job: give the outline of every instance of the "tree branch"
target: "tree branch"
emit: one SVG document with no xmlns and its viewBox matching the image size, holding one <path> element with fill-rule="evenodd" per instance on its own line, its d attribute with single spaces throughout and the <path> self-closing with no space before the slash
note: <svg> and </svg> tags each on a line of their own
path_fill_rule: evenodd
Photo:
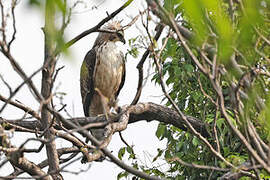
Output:
<svg viewBox="0 0 270 180">
<path fill-rule="evenodd" d="M 65 148 L 57 149 L 58 156 L 61 157 L 63 155 L 73 153 L 79 153 L 80 151 L 81 150 L 76 147 L 68 147 L 70 148 Z M 15 171 L 8 176 L 10 177 L 14 177 L 12 178 L 19 176 L 19 175 L 24 173 L 24 171 L 22 170 L 18 170 L 16 171 Z M 38 164 L 38 168 L 39 167 L 42 169 L 48 166 L 48 159 L 45 160 Z M 67 162 L 66 159 L 60 159 L 60 164 Z"/>
<path fill-rule="evenodd" d="M 130 173 L 131 173 L 142 178 L 150 180 L 161 180 L 159 177 L 155 176 L 151 176 L 132 167 L 125 164 L 125 163 L 118 159 L 113 155 L 111 153 L 106 147 L 100 147 L 101 143 L 94 137 L 86 130 L 80 130 L 79 132 L 83 135 L 87 137 L 93 144 L 100 148 L 101 151 L 113 161 L 117 165 Z M 73 128 L 77 128 L 78 126 L 74 123 L 63 118 L 58 112 L 54 111 L 55 116 L 57 116 L 62 123 L 66 123 L 70 125 Z M 123 119 L 121 118 L 125 119 L 122 121 L 126 121 L 124 120 L 129 117 L 129 110 L 127 109 L 122 115 L 120 118 Z M 114 125 L 114 124 L 115 123 L 111 124 Z M 115 127 L 118 128 L 120 127 Z"/>
<path fill-rule="evenodd" d="M 14 166 L 21 169 L 29 174 L 33 176 L 44 176 L 44 178 L 42 179 L 49 180 L 53 179 L 50 177 L 52 176 L 47 175 L 42 169 L 32 162 L 23 157 L 23 153 L 19 149 L 15 150 L 9 151 L 5 151 L 5 153 L 8 158 L 10 163 Z M 7 136 L 4 132 L 4 128 L 0 125 L 0 147 L 4 146 L 7 149 L 12 148 L 10 149 L 14 149 L 14 146 L 12 146 Z"/>
<path fill-rule="evenodd" d="M 187 131 L 184 120 L 181 117 L 175 110 L 166 106 L 161 105 L 149 102 L 150 103 L 139 103 L 128 108 L 130 113 L 129 120 L 128 124 L 135 123 L 144 120 L 148 122 L 154 121 L 153 120 L 172 125 L 182 130 Z M 7 120 L 0 117 L 0 124 L 6 123 L 10 124 L 3 127 L 7 130 L 14 128 L 13 124 L 14 125 L 34 130 L 38 130 L 42 131 L 44 129 L 39 121 L 32 121 L 26 120 L 28 121 Z M 67 121 L 79 123 L 82 127 L 90 124 L 101 123 L 97 126 L 93 128 L 97 128 L 104 127 L 108 124 L 104 116 L 100 116 L 96 117 L 79 117 L 75 118 L 67 119 Z M 206 125 L 200 120 L 194 117 L 186 115 L 187 119 L 193 127 L 205 137 L 210 137 L 209 133 L 207 132 Z M 74 129 L 68 123 L 61 124 L 67 129 Z M 53 126 L 55 129 L 62 130 L 62 128 L 55 122 Z M 119 115 L 112 120 L 118 122 L 121 115 Z M 16 128 L 15 126 L 15 130 L 17 130 Z"/>
<path fill-rule="evenodd" d="M 139 100 L 141 94 L 143 81 L 143 67 L 144 63 L 150 52 L 150 47 L 148 47 L 148 48 L 144 53 L 141 59 L 137 65 L 136 67 L 138 70 L 139 79 L 138 82 L 137 91 L 135 96 L 131 104 L 132 105 L 136 105 Z M 163 30 L 164 26 L 159 24 L 158 24 L 155 29 L 156 29 L 156 34 L 154 38 L 157 41 L 159 38 Z"/>
<path fill-rule="evenodd" d="M 127 2 L 111 14 L 98 23 L 97 25 L 92 28 L 89 29 L 83 32 L 72 39 L 65 44 L 65 48 L 68 48 L 81 39 L 86 36 L 93 32 L 97 32 L 100 27 L 107 22 L 117 15 L 117 14 L 127 7 L 133 0 L 128 0 Z"/>
<path fill-rule="evenodd" d="M 39 120 L 40 120 L 40 117 L 38 113 L 29 107 L 28 107 L 23 104 L 10 100 L 6 98 L 0 94 L 0 101 L 2 101 L 10 104 L 22 110 L 26 113 L 27 113 L 31 115 L 35 118 Z"/>
<path fill-rule="evenodd" d="M 58 173 L 51 175 L 55 179 L 62 179 L 61 174 L 58 172 L 60 168 L 59 165 L 59 158 L 57 153 L 56 144 L 54 140 L 55 136 L 53 132 L 53 127 L 49 126 L 53 123 L 51 115 L 47 108 L 49 106 L 49 102 L 51 102 L 51 97 L 52 92 L 51 92 L 53 85 L 53 80 L 52 78 L 55 71 L 56 59 L 54 55 L 55 51 L 55 43 L 52 36 L 51 32 L 56 30 L 55 25 L 55 4 L 51 1 L 46 1 L 45 6 L 45 16 L 44 37 L 45 35 L 44 44 L 44 68 L 42 72 L 41 93 L 45 101 L 41 102 L 41 124 L 45 131 L 44 134 L 45 140 L 49 141 L 51 142 L 46 143 L 46 151 L 48 159 L 49 166 L 48 173 L 55 171 Z"/>
</svg>

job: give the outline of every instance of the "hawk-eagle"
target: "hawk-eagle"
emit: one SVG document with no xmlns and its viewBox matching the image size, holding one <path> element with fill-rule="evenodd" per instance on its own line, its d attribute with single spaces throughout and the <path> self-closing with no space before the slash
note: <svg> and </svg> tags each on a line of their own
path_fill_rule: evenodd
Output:
<svg viewBox="0 0 270 180">
<path fill-rule="evenodd" d="M 114 31 L 116 32 L 100 32 L 94 43 L 92 49 L 87 53 L 81 66 L 80 78 L 80 82 L 82 101 L 83 105 L 84 113 L 86 117 L 95 116 L 109 112 L 114 105 L 118 95 L 124 84 L 125 78 L 125 62 L 123 53 L 117 48 L 116 42 L 119 41 L 125 43 L 124 34 L 120 22 L 114 21 L 109 24 L 103 28 L 103 30 Z M 100 141 L 104 139 L 104 130 L 100 129 L 94 129 L 96 130 L 91 130 L 92 134 Z"/>
</svg>

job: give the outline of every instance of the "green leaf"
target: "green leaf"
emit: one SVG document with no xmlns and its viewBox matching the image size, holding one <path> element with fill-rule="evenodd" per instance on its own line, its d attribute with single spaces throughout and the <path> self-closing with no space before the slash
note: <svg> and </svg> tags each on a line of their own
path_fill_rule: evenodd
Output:
<svg viewBox="0 0 270 180">
<path fill-rule="evenodd" d="M 120 179 L 125 177 L 126 179 L 128 175 L 128 172 L 124 171 L 126 172 L 122 172 L 117 175 L 117 180 L 121 180 Z"/>
<path fill-rule="evenodd" d="M 225 121 L 225 119 L 223 118 L 219 118 L 216 122 L 217 126 L 220 131 L 222 131 L 222 125 L 224 125 Z"/>
<path fill-rule="evenodd" d="M 132 148 L 133 147 L 127 146 L 126 149 L 129 154 L 130 154 L 128 159 L 135 159 L 136 157 Z"/>
<path fill-rule="evenodd" d="M 205 23 L 203 22 L 205 10 L 204 8 L 204 4 L 200 2 L 202 1 L 185 0 L 183 4 L 185 11 L 193 27 L 193 28 L 197 34 L 197 38 L 194 39 L 196 44 L 201 44 L 205 38 L 207 33 L 207 27 Z"/>
<path fill-rule="evenodd" d="M 164 155 L 165 159 L 171 159 L 172 157 L 171 153 L 169 153 L 171 152 L 167 150 L 166 152 L 165 150 L 165 157 Z"/>
<path fill-rule="evenodd" d="M 193 137 L 192 142 L 192 143 L 194 146 L 198 146 L 199 142 L 197 137 Z"/>
<path fill-rule="evenodd" d="M 129 50 L 128 51 L 128 55 L 129 53 L 132 57 L 137 58 L 139 53 L 139 52 L 137 47 L 135 47 L 133 48 Z"/>
<path fill-rule="evenodd" d="M 192 93 L 192 97 L 196 103 L 201 97 L 201 94 L 200 94 L 196 91 Z"/>
<path fill-rule="evenodd" d="M 224 156 L 228 156 L 231 152 L 229 147 L 223 147 L 224 155 Z"/>
<path fill-rule="evenodd" d="M 128 159 L 136 159 L 136 155 L 133 153 L 130 154 Z"/>
<path fill-rule="evenodd" d="M 41 0 L 30 0 L 28 1 L 29 5 L 31 5 L 38 6 L 38 8 L 41 4 Z"/>
<path fill-rule="evenodd" d="M 164 2 L 164 8 L 169 12 L 175 15 L 174 16 L 178 15 L 177 14 L 176 9 L 180 4 L 181 0 L 167 0 L 165 1 Z"/>
<path fill-rule="evenodd" d="M 160 123 L 158 126 L 156 133 L 156 137 L 160 139 L 161 141 L 163 139 L 166 132 L 166 126 L 165 125 Z"/>
<path fill-rule="evenodd" d="M 125 148 L 123 147 L 124 148 L 120 148 L 120 150 L 118 152 L 118 157 L 121 161 L 125 153 Z"/>
<path fill-rule="evenodd" d="M 133 149 L 129 146 L 126 147 L 128 153 L 131 153 L 129 154 L 133 153 Z"/>
<path fill-rule="evenodd" d="M 185 63 L 184 68 L 186 71 L 191 73 L 192 71 L 193 73 L 194 67 L 190 64 L 186 64 Z"/>
</svg>

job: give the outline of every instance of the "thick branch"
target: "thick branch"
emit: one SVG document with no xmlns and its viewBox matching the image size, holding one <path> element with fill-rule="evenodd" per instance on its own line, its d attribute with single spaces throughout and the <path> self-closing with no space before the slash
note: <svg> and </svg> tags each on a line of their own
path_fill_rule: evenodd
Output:
<svg viewBox="0 0 270 180">
<path fill-rule="evenodd" d="M 32 162 L 27 160 L 25 157 L 18 157 L 17 158 L 16 153 L 20 153 L 18 152 L 11 154 L 10 162 L 13 164 L 11 165 L 13 165 L 20 168 L 22 170 L 33 176 L 38 176 L 43 177 L 42 179 L 46 180 L 50 180 L 52 179 L 51 176 L 49 176 L 38 166 Z"/>
<path fill-rule="evenodd" d="M 41 123 L 43 128 L 45 129 L 44 136 L 46 140 L 51 141 L 48 143 L 46 143 L 46 151 L 48 159 L 49 165 L 48 173 L 59 170 L 59 158 L 57 153 L 56 144 L 54 138 L 53 127 L 49 126 L 52 124 L 52 118 L 50 113 L 47 108 L 49 104 L 52 95 L 51 91 L 53 86 L 53 82 L 52 77 L 54 73 L 55 69 L 56 60 L 54 55 L 55 49 L 54 51 L 55 42 L 53 42 L 51 33 L 50 32 L 55 29 L 54 19 L 55 11 L 55 5 L 50 1 L 46 1 L 45 10 L 45 22 L 44 33 L 45 37 L 44 50 L 44 65 L 47 64 L 42 71 L 42 76 L 41 93 L 46 102 L 42 102 L 41 115 Z M 53 179 L 62 179 L 60 174 L 53 175 Z"/>
<path fill-rule="evenodd" d="M 137 105 L 131 106 L 129 108 L 130 115 L 129 119 L 129 123 L 133 123 L 145 120 L 148 122 L 155 120 L 167 124 L 172 125 L 182 130 L 187 131 L 184 121 L 175 110 L 164 106 L 149 102 L 150 103 L 138 103 Z M 5 128 L 6 130 L 14 128 L 12 125 L 20 126 L 28 129 L 37 130 L 45 130 L 41 125 L 40 121 L 25 121 L 5 120 L 0 118 L 0 124 L 5 123 Z M 70 121 L 78 123 L 82 126 L 87 126 L 85 125 L 93 124 L 98 122 L 101 124 L 97 127 L 104 127 L 108 124 L 104 116 L 99 116 L 97 117 L 82 117 L 67 119 Z M 206 125 L 200 120 L 194 117 L 190 116 L 186 116 L 188 121 L 189 121 L 196 131 L 200 132 L 203 137 L 209 137 L 209 133 L 207 132 Z M 63 126 L 67 129 L 72 129 L 72 127 L 68 124 L 63 123 Z M 62 129 L 58 124 L 54 124 L 54 128 L 60 130 Z M 118 121 L 121 116 L 117 116 L 113 121 Z M 11 123 L 8 126 L 7 123 Z"/>
<path fill-rule="evenodd" d="M 62 155 L 74 153 L 78 153 L 81 151 L 76 147 L 68 147 L 70 148 L 65 148 L 57 149 L 57 151 L 59 158 L 61 158 Z M 20 169 L 20 170 L 15 171 L 8 176 L 12 177 L 16 177 L 24 173 L 24 171 Z M 42 169 L 48 166 L 48 159 L 45 160 L 38 164 L 38 167 Z M 66 159 L 60 159 L 60 163 L 61 164 L 66 162 Z"/>
<path fill-rule="evenodd" d="M 116 164 L 120 167 L 128 172 L 140 177 L 144 179 L 153 180 L 161 180 L 159 177 L 155 176 L 151 176 L 146 173 L 140 171 L 132 167 L 127 165 L 113 155 L 111 153 L 106 147 L 102 147 L 100 142 L 86 130 L 80 129 L 79 133 L 83 134 L 82 135 L 87 137 L 94 145 L 99 146 L 100 150 L 107 156 Z M 63 123 L 69 124 L 72 128 L 78 128 L 78 126 L 74 123 L 63 118 L 58 112 L 54 111 L 54 115 Z M 121 118 L 128 118 L 129 110 L 127 110 L 122 114 Z M 124 116 L 126 117 L 123 117 Z"/>
<path fill-rule="evenodd" d="M 145 120 L 149 122 L 153 120 L 154 120 L 165 123 L 166 124 L 174 125 L 176 127 L 185 131 L 187 130 L 186 126 L 184 125 L 185 123 L 184 121 L 178 113 L 174 109 L 164 106 L 153 103 L 149 102 L 151 103 L 140 103 L 135 106 L 132 106 L 130 112 L 131 112 L 129 122 L 130 123 L 136 122 L 141 120 Z M 208 137 L 209 135 L 206 129 L 206 125 L 203 122 L 196 118 L 191 116 L 186 116 L 188 121 L 191 123 L 193 127 L 205 137 Z"/>
<path fill-rule="evenodd" d="M 18 149 L 19 150 L 15 150 L 15 147 L 11 145 L 10 140 L 9 140 L 4 132 L 4 128 L 0 125 L 0 147 L 5 146 L 3 147 L 7 147 L 4 149 L 14 149 L 11 151 L 6 151 L 5 153 L 8 158 L 9 162 L 14 166 L 33 176 L 44 176 L 43 180 L 44 179 L 46 180 L 50 180 L 52 179 L 50 175 L 49 177 L 42 169 L 32 162 L 23 157 L 23 153 Z"/>
</svg>

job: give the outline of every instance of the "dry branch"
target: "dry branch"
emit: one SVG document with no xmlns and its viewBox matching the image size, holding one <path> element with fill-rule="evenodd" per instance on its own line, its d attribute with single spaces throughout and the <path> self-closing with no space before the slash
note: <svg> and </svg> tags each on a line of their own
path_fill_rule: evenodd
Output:
<svg viewBox="0 0 270 180">
<path fill-rule="evenodd" d="M 0 124 L 0 147 L 4 146 L 7 148 L 5 148 L 6 150 L 4 151 L 9 160 L 10 163 L 17 168 L 21 169 L 25 172 L 33 176 L 39 176 L 37 177 L 43 176 L 43 179 L 49 180 L 53 179 L 48 175 L 38 166 L 24 157 L 22 152 L 21 149 L 13 147 L 4 131 L 4 129 Z"/>
<path fill-rule="evenodd" d="M 101 26 L 113 18 L 120 12 L 128 6 L 133 0 L 128 0 L 127 2 L 111 14 L 109 15 L 101 21 L 95 26 L 94 27 L 87 30 L 78 35 L 68 42 L 66 43 L 65 48 L 69 48 L 71 46 L 79 40 L 86 36 L 90 34 L 90 33 L 97 32 Z"/>
<path fill-rule="evenodd" d="M 53 131 L 53 127 L 51 127 L 53 120 L 51 115 L 47 108 L 49 106 L 49 102 L 51 102 L 53 82 L 53 75 L 55 71 L 56 60 L 56 56 L 54 56 L 55 48 L 55 42 L 53 42 L 51 37 L 50 30 L 55 29 L 55 13 L 54 4 L 46 0 L 45 7 L 45 11 L 44 42 L 45 45 L 44 50 L 44 67 L 42 71 L 41 88 L 41 94 L 44 99 L 41 103 L 41 124 L 44 129 L 44 136 L 45 140 L 50 141 L 45 144 L 46 148 L 46 151 L 48 159 L 49 166 L 48 173 L 50 173 L 53 171 L 57 171 L 60 169 L 59 164 L 59 158 L 57 153 L 56 144 L 54 140 L 55 135 Z M 62 179 L 61 173 L 52 174 L 54 179 Z"/>
<path fill-rule="evenodd" d="M 100 148 L 101 151 L 107 156 L 116 164 L 120 167 L 128 172 L 145 179 L 152 180 L 161 180 L 159 177 L 155 176 L 148 175 L 147 173 L 140 171 L 126 164 L 117 158 L 105 147 L 100 147 L 101 143 L 102 142 L 100 142 L 86 130 L 80 130 L 79 132 L 87 138 L 95 145 Z M 58 119 L 63 123 L 69 124 L 72 128 L 77 128 L 78 126 L 74 123 L 62 117 L 58 112 L 51 110 Z M 119 117 L 123 120 L 119 120 L 124 122 L 127 120 L 129 112 L 128 108 L 124 113 L 123 111 L 123 116 Z M 112 123 L 112 125 L 116 124 L 118 123 Z"/>
<path fill-rule="evenodd" d="M 140 61 L 139 62 L 136 67 L 138 70 L 138 77 L 139 75 L 138 82 L 137 91 L 135 96 L 131 104 L 131 105 L 135 105 L 139 100 L 142 90 L 143 84 L 143 67 L 144 63 L 146 60 L 150 52 L 150 47 L 148 47 L 148 48 L 144 53 Z M 155 29 L 156 29 L 156 34 L 154 38 L 157 41 L 159 38 L 163 30 L 164 26 L 160 24 L 158 24 Z"/>
<path fill-rule="evenodd" d="M 154 120 L 161 122 L 165 124 L 172 125 L 182 130 L 187 131 L 184 120 L 179 115 L 175 110 L 166 106 L 161 105 L 153 103 L 139 103 L 136 105 L 128 107 L 130 115 L 128 124 L 134 123 L 145 120 L 145 121 L 150 122 Z M 5 128 L 7 130 L 14 128 L 17 130 L 14 125 L 22 127 L 33 130 L 37 130 L 41 131 L 45 129 L 41 125 L 40 121 L 35 120 L 35 121 L 24 120 L 20 121 L 12 120 L 7 120 L 0 117 L 0 124 L 6 123 Z M 75 123 L 79 123 L 82 127 L 86 126 L 90 124 L 101 123 L 97 126 L 93 128 L 97 128 L 104 127 L 108 124 L 104 116 L 100 116 L 96 117 L 80 117 L 68 119 L 67 120 Z M 206 125 L 200 120 L 194 117 L 186 115 L 187 119 L 193 127 L 205 137 L 209 137 L 210 136 L 206 129 Z M 55 121 L 54 128 L 60 131 L 62 128 Z M 61 124 L 67 129 L 73 129 L 68 123 Z M 121 115 L 119 115 L 114 118 L 113 122 L 118 122 Z"/>
</svg>

